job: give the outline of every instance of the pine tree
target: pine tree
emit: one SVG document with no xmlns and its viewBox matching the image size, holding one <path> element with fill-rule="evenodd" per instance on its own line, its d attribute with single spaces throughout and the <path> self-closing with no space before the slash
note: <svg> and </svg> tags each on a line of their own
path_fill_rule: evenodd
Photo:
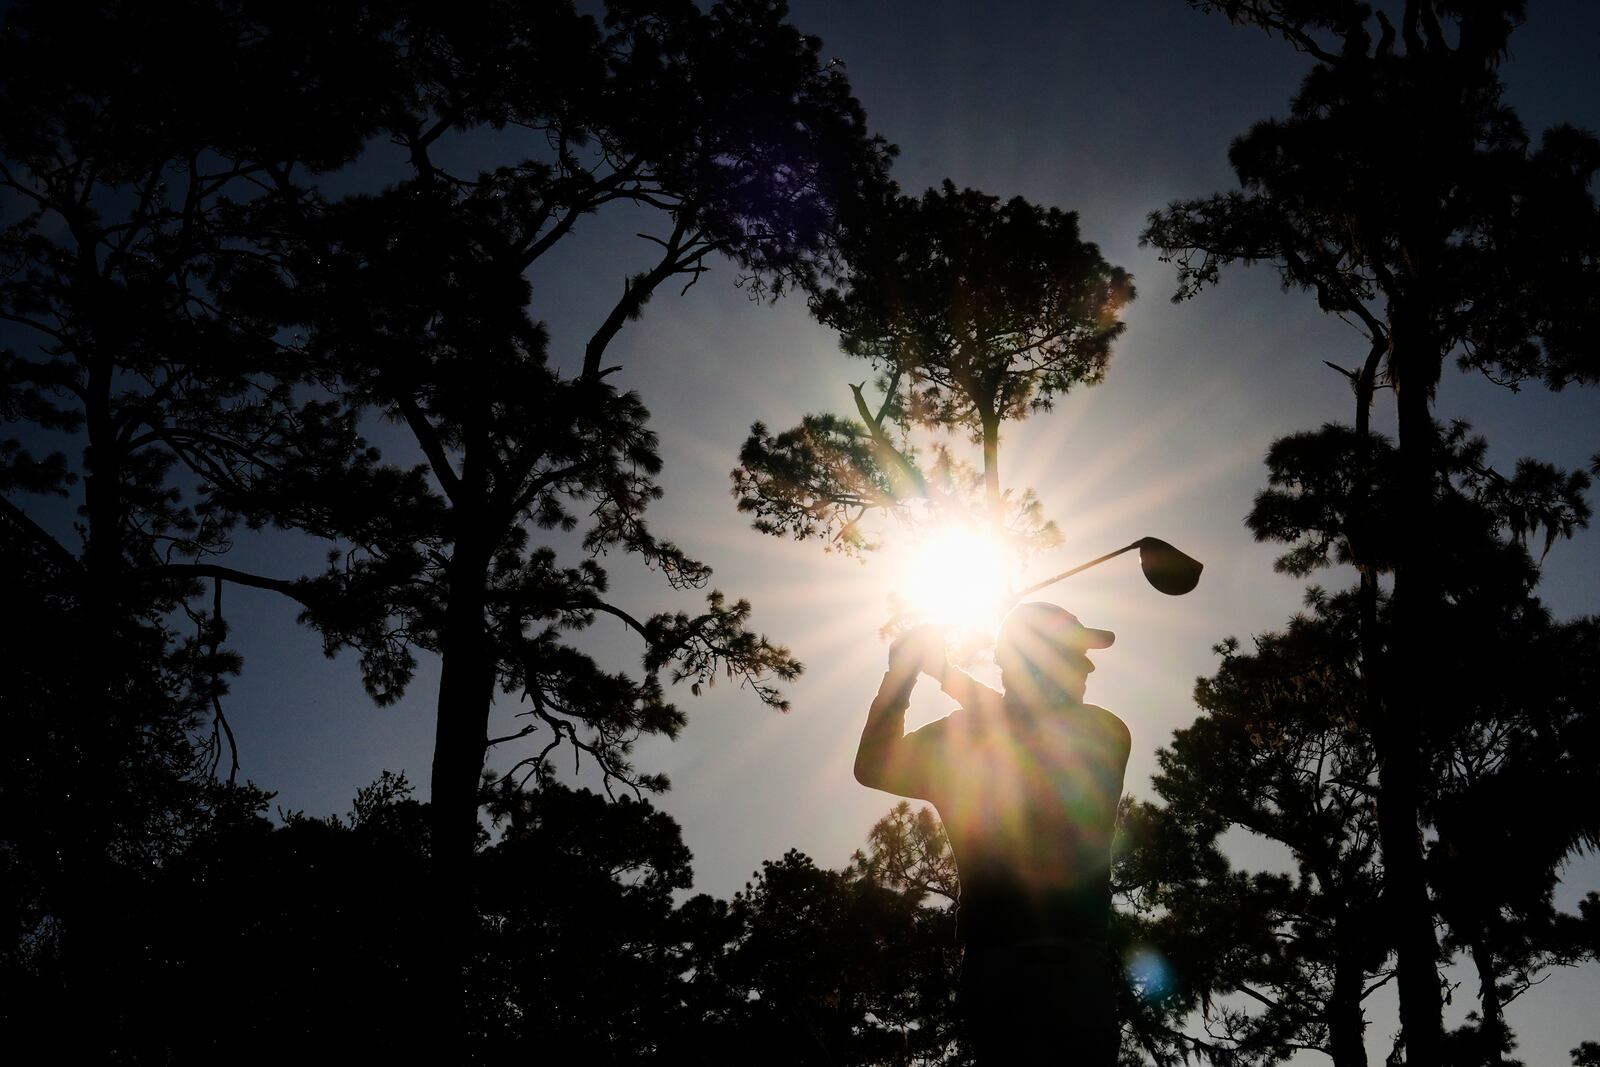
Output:
<svg viewBox="0 0 1600 1067">
<path fill-rule="evenodd" d="M 1598 377 L 1593 360 L 1600 225 L 1589 185 L 1600 159 L 1594 138 L 1565 126 L 1551 129 L 1536 148 L 1502 97 L 1497 67 L 1523 11 L 1519 0 L 1465 6 L 1429 0 L 1408 0 L 1397 28 L 1382 11 L 1355 0 L 1296 3 L 1262 0 L 1195 0 L 1191 5 L 1276 34 L 1315 61 L 1286 119 L 1258 123 L 1230 152 L 1241 190 L 1173 205 L 1152 215 L 1145 239 L 1180 267 L 1177 300 L 1193 296 L 1235 262 L 1269 261 L 1289 287 L 1312 292 L 1323 310 L 1343 316 L 1364 335 L 1369 355 L 1348 377 L 1357 393 L 1361 434 L 1379 378 L 1394 391 L 1399 426 L 1399 479 L 1394 512 L 1367 515 L 1358 543 L 1382 522 L 1407 532 L 1392 545 L 1397 644 L 1374 694 L 1372 721 L 1381 767 L 1380 809 L 1388 896 L 1399 917 L 1399 976 L 1408 1063 L 1441 1063 L 1439 953 L 1427 890 L 1419 823 L 1430 720 L 1444 714 L 1430 687 L 1446 657 L 1431 626 L 1447 581 L 1438 564 L 1449 529 L 1432 509 L 1439 446 L 1430 404 L 1447 358 L 1510 384 L 1537 377 L 1554 387 Z M 1370 624 L 1377 580 L 1369 574 L 1366 611 Z"/>
<path fill-rule="evenodd" d="M 770 534 L 823 538 L 847 552 L 874 547 L 870 518 L 876 514 L 977 525 L 1024 551 L 1052 547 L 1060 536 L 1030 491 L 1002 488 L 999 458 L 1002 425 L 1049 409 L 1058 398 L 1103 379 L 1113 343 L 1123 330 L 1117 315 L 1134 295 L 1131 277 L 1081 238 L 1076 214 L 1014 198 L 1007 201 L 947 182 L 919 197 L 893 197 L 859 230 L 846 250 L 846 278 L 812 300 L 817 321 L 838 331 L 844 353 L 867 361 L 877 376 L 877 405 L 869 404 L 864 383 L 850 386 L 858 420 L 830 414 L 808 414 L 796 428 L 773 436 L 762 424 L 753 426 L 732 479 L 740 510 L 754 516 L 754 528 Z M 980 451 L 976 466 L 939 443 L 924 463 L 909 436 L 914 431 L 967 435 Z"/>
</svg>

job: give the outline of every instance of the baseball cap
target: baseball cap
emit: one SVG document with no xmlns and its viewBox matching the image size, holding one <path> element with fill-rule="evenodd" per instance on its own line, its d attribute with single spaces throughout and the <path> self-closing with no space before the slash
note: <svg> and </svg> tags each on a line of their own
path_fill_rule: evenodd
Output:
<svg viewBox="0 0 1600 1067">
<path fill-rule="evenodd" d="M 1085 627 L 1075 615 L 1057 605 L 1046 602 L 1028 602 L 1016 606 L 1006 617 L 1001 627 L 1001 642 L 1011 641 L 1024 645 L 1039 642 L 1050 648 L 1081 654 L 1090 649 L 1110 648 L 1116 638 L 1113 632 L 1107 630 Z"/>
</svg>

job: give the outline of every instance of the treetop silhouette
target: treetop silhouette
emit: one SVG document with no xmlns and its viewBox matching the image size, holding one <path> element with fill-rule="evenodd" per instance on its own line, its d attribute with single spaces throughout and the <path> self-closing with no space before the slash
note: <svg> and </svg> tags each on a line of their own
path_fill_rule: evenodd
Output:
<svg viewBox="0 0 1600 1067">
<path fill-rule="evenodd" d="M 1447 358 L 1511 386 L 1539 377 L 1552 386 L 1595 381 L 1594 344 L 1600 217 L 1590 188 L 1600 157 L 1594 137 L 1559 126 L 1535 146 L 1503 98 L 1498 68 L 1525 6 L 1518 0 L 1470 5 L 1408 0 L 1396 26 L 1385 12 L 1357 0 L 1196 2 L 1191 5 L 1281 37 L 1313 61 L 1286 118 L 1258 123 L 1229 152 L 1241 188 L 1206 198 L 1178 201 L 1152 214 L 1143 239 L 1178 266 L 1177 300 L 1193 296 L 1233 263 L 1270 262 L 1286 286 L 1314 293 L 1321 309 L 1346 319 L 1366 341 L 1367 353 L 1354 368 L 1336 367 L 1356 394 L 1355 440 L 1369 442 L 1370 410 L 1379 386 L 1394 390 L 1398 429 L 1393 510 L 1378 509 L 1370 449 L 1358 457 L 1350 549 L 1371 553 L 1379 525 L 1392 528 L 1392 558 L 1352 557 L 1360 570 L 1365 659 L 1376 666 L 1379 573 L 1392 565 L 1396 645 L 1364 682 L 1380 765 L 1378 794 L 1387 896 L 1400 930 L 1398 982 L 1408 1063 L 1443 1063 L 1439 951 L 1427 888 L 1420 826 L 1427 722 L 1449 711 L 1437 700 L 1436 679 L 1449 654 L 1433 625 L 1450 578 L 1442 569 L 1451 535 L 1437 483 L 1441 455 L 1431 404 Z M 1564 475 L 1546 471 L 1547 499 L 1560 497 Z M 1322 550 L 1315 545 L 1291 566 L 1313 562 Z"/>
<path fill-rule="evenodd" d="M 40 358 L 7 359 L 4 404 L 40 426 L 84 431 L 90 617 L 130 664 L 153 646 L 109 636 L 130 608 L 154 618 L 187 601 L 201 576 L 218 583 L 212 613 L 195 613 L 214 666 L 223 668 L 220 583 L 233 580 L 297 599 L 331 651 L 355 646 L 372 695 L 390 701 L 410 682 L 418 649 L 438 654 L 442 664 L 430 814 L 442 1034 L 461 1020 L 456 970 L 471 946 L 467 867 L 478 842 L 480 779 L 488 746 L 544 735 L 518 772 L 544 773 L 554 748 L 567 745 L 635 788 L 665 788 L 665 777 L 634 771 L 627 754 L 641 733 L 676 734 L 684 717 L 666 694 L 666 678 L 699 687 L 726 673 L 775 708 L 801 665 L 783 647 L 748 628 L 750 605 L 707 589 L 699 611 L 632 612 L 611 600 L 597 555 L 616 550 L 640 556 L 678 590 L 706 586 L 711 571 L 646 525 L 661 463 L 642 400 L 616 385 L 609 346 L 663 284 L 691 285 L 722 256 L 764 297 L 827 277 L 858 204 L 883 178 L 892 149 L 868 133 L 841 69 L 819 61 L 819 43 L 788 25 L 780 2 L 610 4 L 599 21 L 563 2 L 424 4 L 379 0 L 334 11 L 242 3 L 184 5 L 195 34 L 127 5 L 25 5 L 8 15 L 4 182 L 27 208 L 3 239 L 20 268 L 1 278 L 0 310 L 31 330 Z M 607 280 L 622 292 L 576 349 L 553 361 L 525 272 L 601 209 L 626 206 L 649 218 L 640 271 Z M 302 529 L 332 542 L 329 569 L 309 578 L 246 573 L 215 562 L 237 521 Z M 606 614 L 639 638 L 641 672 L 607 670 L 563 638 Z M 26 454 L 8 448 L 6 487 L 64 488 L 70 463 Z M 423 464 L 375 450 L 357 431 L 374 414 L 405 427 Z M 487 727 L 497 688 L 525 699 L 528 725 L 492 741 Z M 214 96 L 191 108 L 193 62 L 219 68 Z M 573 531 L 586 558 L 565 562 L 540 533 Z M 58 389 L 82 402 L 76 410 L 50 399 Z M 97 783 L 112 760 L 91 760 Z M 295 87 L 263 100 L 262 86 Z"/>
<path fill-rule="evenodd" d="M 1054 546 L 1060 535 L 1030 490 L 1002 489 L 999 458 L 1002 423 L 1049 409 L 1059 396 L 1103 379 L 1112 343 L 1124 328 L 1116 315 L 1135 294 L 1129 274 L 1105 261 L 1094 244 L 1081 241 L 1076 214 L 1014 198 L 1007 201 L 946 182 L 918 197 L 895 196 L 846 244 L 847 275 L 812 300 L 813 316 L 838 331 L 845 354 L 866 360 L 875 372 L 877 397 L 869 402 L 865 383 L 850 386 L 857 420 L 830 414 L 807 415 L 795 429 L 773 436 L 762 423 L 753 426 L 732 479 L 741 509 L 763 533 L 825 538 L 830 546 L 850 553 L 872 549 L 878 542 L 868 520 L 877 515 L 972 523 L 1024 552 Z M 929 446 L 912 438 L 919 432 L 964 435 L 981 448 L 978 466 L 967 462 L 938 440 Z"/>
</svg>

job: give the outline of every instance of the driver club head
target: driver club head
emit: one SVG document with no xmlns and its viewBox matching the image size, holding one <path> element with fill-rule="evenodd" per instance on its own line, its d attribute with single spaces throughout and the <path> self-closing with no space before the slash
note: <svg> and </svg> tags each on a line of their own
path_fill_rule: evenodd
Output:
<svg viewBox="0 0 1600 1067">
<path fill-rule="evenodd" d="M 1149 584 L 1162 593 L 1173 596 L 1186 594 L 1196 588 L 1203 566 L 1201 562 L 1187 555 L 1168 543 L 1152 537 L 1145 537 L 1138 542 L 1141 568 Z"/>
</svg>

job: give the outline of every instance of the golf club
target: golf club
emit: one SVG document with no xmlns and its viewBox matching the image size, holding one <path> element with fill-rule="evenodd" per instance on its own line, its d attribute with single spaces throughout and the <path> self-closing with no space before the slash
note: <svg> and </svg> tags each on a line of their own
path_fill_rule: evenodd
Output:
<svg viewBox="0 0 1600 1067">
<path fill-rule="evenodd" d="M 1135 542 L 1029 586 L 1013 596 L 1013 604 L 1030 594 L 1136 548 L 1139 550 L 1141 568 L 1149 584 L 1162 593 L 1174 596 L 1186 594 L 1196 587 L 1203 567 L 1201 562 L 1187 555 L 1168 543 L 1152 537 L 1145 537 Z"/>
</svg>

